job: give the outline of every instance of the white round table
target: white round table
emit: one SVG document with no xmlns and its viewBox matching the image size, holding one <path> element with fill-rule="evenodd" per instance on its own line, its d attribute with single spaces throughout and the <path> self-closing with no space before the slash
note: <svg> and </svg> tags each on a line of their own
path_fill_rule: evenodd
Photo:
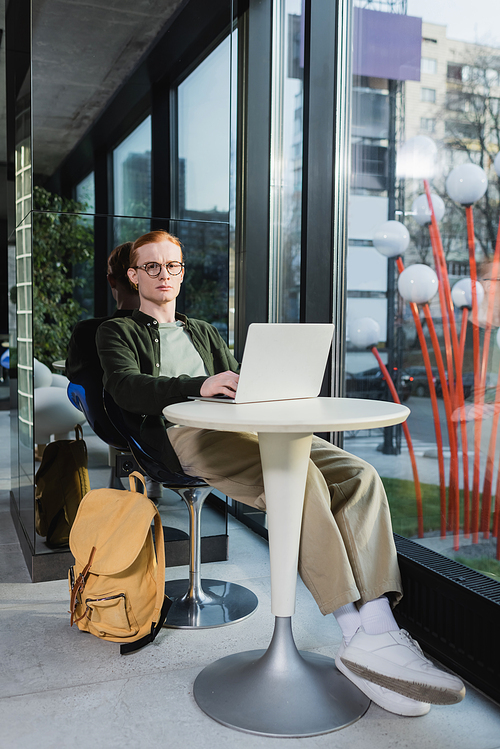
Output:
<svg viewBox="0 0 500 749">
<path fill-rule="evenodd" d="M 164 415 L 171 422 L 186 426 L 227 431 L 253 431 L 258 433 L 266 498 L 271 576 L 271 610 L 276 618 L 274 635 L 267 651 L 250 651 L 225 657 L 205 668 L 198 676 L 194 685 L 194 696 L 201 709 L 221 723 L 248 732 L 270 736 L 302 737 L 325 733 L 348 725 L 362 716 L 370 702 L 354 685 L 338 672 L 332 659 L 306 652 L 299 653 L 293 639 L 290 617 L 294 614 L 299 544 L 304 493 L 313 432 L 354 430 L 390 426 L 405 421 L 411 411 L 401 404 L 360 399 L 334 398 L 315 398 L 250 404 L 219 403 L 204 401 L 183 402 L 164 409 Z"/>
</svg>

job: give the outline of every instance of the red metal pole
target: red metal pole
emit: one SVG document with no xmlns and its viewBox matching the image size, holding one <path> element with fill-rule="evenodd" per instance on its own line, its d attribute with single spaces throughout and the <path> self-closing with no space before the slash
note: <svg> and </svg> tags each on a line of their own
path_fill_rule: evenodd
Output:
<svg viewBox="0 0 500 749">
<path fill-rule="evenodd" d="M 455 369 L 460 366 L 460 348 L 457 333 L 451 291 L 445 258 L 438 224 L 436 219 L 428 180 L 424 180 L 424 186 L 431 215 L 431 223 L 429 229 L 435 264 L 439 282 L 440 302 L 443 324 L 443 330 L 448 372 L 449 391 L 453 410 L 464 405 L 464 400 L 462 376 L 457 373 L 456 382 L 453 377 L 452 352 L 455 363 Z M 464 502 L 464 532 L 467 528 L 468 536 L 469 514 L 469 487 L 468 454 L 466 425 L 461 423 L 462 451 L 464 458 L 463 464 Z M 459 472 L 457 426 L 454 421 L 450 427 L 455 431 L 456 461 L 456 479 L 458 488 L 458 470 Z M 452 525 L 453 504 L 449 503 L 450 525 Z M 451 469 L 453 460 L 450 466 L 450 491 L 452 484 Z M 450 441 L 450 452 L 453 448 Z"/>
<path fill-rule="evenodd" d="M 420 318 L 417 304 L 410 302 L 410 307 L 414 321 L 422 352 L 428 383 L 431 401 L 436 438 L 437 453 L 440 481 L 440 529 L 442 538 L 446 537 L 446 483 L 443 450 L 442 436 L 437 398 L 431 364 L 426 340 L 424 335 L 423 328 Z M 401 257 L 398 257 L 396 262 L 399 273 L 403 273 L 404 265 Z"/>
<path fill-rule="evenodd" d="M 470 503 L 469 478 L 468 442 L 466 421 L 461 419 L 460 423 L 462 447 L 463 472 L 464 494 L 464 499 L 463 503 L 464 509 L 464 538 L 470 538 Z M 465 401 L 463 389 L 462 375 L 466 336 L 468 315 L 469 309 L 465 306 L 462 311 L 462 319 L 459 346 L 459 355 L 457 361 L 457 372 L 460 371 L 459 386 L 459 411 L 461 415 L 464 411 Z"/>
<path fill-rule="evenodd" d="M 416 497 L 417 511 L 418 535 L 419 539 L 424 537 L 423 512 L 421 490 L 416 461 L 409 429 L 407 423 L 403 421 L 402 425 L 410 456 L 414 481 Z M 382 360 L 376 347 L 374 345 L 371 350 L 377 360 L 379 366 L 393 398 L 396 403 L 401 403 L 396 389 L 387 369 Z"/>
<path fill-rule="evenodd" d="M 483 387 L 485 386 L 489 352 L 490 340 L 492 328 L 492 322 L 495 305 L 495 300 L 496 288 L 498 280 L 498 276 L 500 271 L 500 221 L 498 226 L 495 250 L 492 264 L 490 286 L 488 296 L 485 332 L 483 344 L 483 351 L 481 371 L 481 380 Z"/>
<path fill-rule="evenodd" d="M 496 556 L 497 560 L 500 560 L 500 469 L 499 467 L 497 478 L 496 490 L 495 509 L 493 525 L 493 531 L 497 538 L 497 543 Z"/>
<path fill-rule="evenodd" d="M 443 360 L 429 305 L 424 303 L 423 308 L 424 314 L 431 338 L 432 343 L 438 369 L 442 384 L 443 396 L 447 421 L 448 431 L 450 446 L 450 480 L 449 495 L 452 512 L 454 539 L 454 549 L 458 551 L 459 545 L 459 495 L 458 472 L 458 454 L 456 442 L 456 434 L 452 418 L 452 407 L 448 385 L 445 374 Z"/>
<path fill-rule="evenodd" d="M 438 223 L 435 214 L 428 180 L 424 180 L 424 187 L 431 216 L 431 223 L 429 228 L 435 264 L 439 282 L 440 300 L 443 322 L 448 372 L 448 378 L 450 385 L 450 393 L 453 402 L 455 390 L 455 382 L 453 376 L 452 350 L 456 358 L 458 351 L 458 341 L 455 323 L 454 311 L 445 257 Z"/>
<path fill-rule="evenodd" d="M 463 307 L 462 312 L 462 318 L 460 338 L 459 346 L 460 348 L 460 360 L 463 367 L 463 360 L 465 348 L 466 335 L 468 316 L 469 309 L 467 307 Z"/>
<path fill-rule="evenodd" d="M 480 461 L 480 446 L 482 423 L 480 416 L 482 398 L 481 391 L 480 347 L 478 313 L 477 292 L 477 273 L 475 257 L 475 242 L 472 206 L 466 206 L 467 232 L 469 252 L 469 260 L 472 290 L 472 309 L 473 343 L 474 379 L 474 399 L 476 415 L 474 422 L 474 457 L 472 503 L 472 515 L 471 526 L 473 543 L 478 543 L 479 525 Z"/>
<path fill-rule="evenodd" d="M 492 265 L 490 285 L 488 297 L 481 371 L 481 393 L 485 392 L 492 323 L 495 304 L 496 289 L 500 267 L 500 224 L 499 222 L 495 251 Z M 485 538 L 489 538 L 491 505 L 491 496 L 493 476 L 493 468 L 495 451 L 498 416 L 495 408 L 492 431 L 491 430 L 486 468 L 483 486 L 481 516 L 481 528 Z M 500 371 L 495 396 L 495 403 L 498 404 L 499 400 Z"/>
<path fill-rule="evenodd" d="M 500 417 L 500 368 L 499 370 L 497 380 L 495 398 L 495 406 L 492 423 L 483 488 L 482 505 L 481 525 L 485 538 L 489 538 L 489 534 L 491 507 L 491 497 L 493 478 L 498 425 Z M 500 499 L 498 496 L 500 477 L 500 472 L 497 484 L 497 499 Z M 495 520 L 494 518 L 493 529 L 495 532 Z"/>
</svg>

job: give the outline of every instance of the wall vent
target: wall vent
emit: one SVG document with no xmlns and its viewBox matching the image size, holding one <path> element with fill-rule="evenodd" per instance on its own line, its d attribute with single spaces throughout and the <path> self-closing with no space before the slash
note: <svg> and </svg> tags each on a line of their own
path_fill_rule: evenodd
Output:
<svg viewBox="0 0 500 749">
<path fill-rule="evenodd" d="M 476 571 L 445 557 L 410 540 L 394 534 L 404 588 L 404 597 L 395 612 L 398 623 L 409 631 L 420 643 L 425 651 L 491 697 L 500 703 L 500 584 Z"/>
</svg>

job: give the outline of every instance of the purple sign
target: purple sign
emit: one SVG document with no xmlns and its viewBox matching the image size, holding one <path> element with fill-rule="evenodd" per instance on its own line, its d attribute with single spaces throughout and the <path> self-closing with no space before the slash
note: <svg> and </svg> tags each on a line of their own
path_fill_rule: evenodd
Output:
<svg viewBox="0 0 500 749">
<path fill-rule="evenodd" d="M 422 31 L 422 19 L 405 15 L 368 10 L 354 7 L 353 47 L 353 74 L 358 75 L 399 80 L 420 80 L 421 45 Z"/>
</svg>

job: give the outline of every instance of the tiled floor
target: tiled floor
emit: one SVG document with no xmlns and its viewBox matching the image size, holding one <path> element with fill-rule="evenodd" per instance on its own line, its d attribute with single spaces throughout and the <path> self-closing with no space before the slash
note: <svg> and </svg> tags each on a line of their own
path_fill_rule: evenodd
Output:
<svg viewBox="0 0 500 749">
<path fill-rule="evenodd" d="M 273 627 L 270 605 L 267 545 L 263 540 L 232 519 L 230 523 L 230 561 L 204 565 L 204 575 L 239 582 L 254 590 L 260 602 L 257 612 L 244 622 L 219 629 L 197 631 L 163 630 L 154 644 L 134 655 L 120 658 L 117 645 L 102 642 L 69 627 L 67 583 L 62 581 L 31 584 L 10 518 L 8 503 L 9 468 L 5 449 L 0 456 L 0 746 L 6 749 L 94 749 L 164 747 L 168 749 L 205 749 L 282 747 L 328 747 L 332 749 L 500 749 L 500 708 L 471 687 L 462 703 L 452 707 L 433 707 L 428 715 L 421 718 L 398 718 L 372 704 L 360 721 L 340 731 L 311 738 L 295 739 L 274 739 L 238 732 L 220 725 L 202 713 L 192 698 L 193 681 L 202 668 L 216 659 L 243 650 L 267 647 Z M 299 580 L 294 631 L 299 648 L 334 657 L 340 634 L 332 617 L 322 617 L 307 590 Z M 8 429 L 8 412 L 0 413 L 0 434 L 5 436 Z M 168 578 L 185 577 L 186 569 L 167 569 Z"/>
</svg>

